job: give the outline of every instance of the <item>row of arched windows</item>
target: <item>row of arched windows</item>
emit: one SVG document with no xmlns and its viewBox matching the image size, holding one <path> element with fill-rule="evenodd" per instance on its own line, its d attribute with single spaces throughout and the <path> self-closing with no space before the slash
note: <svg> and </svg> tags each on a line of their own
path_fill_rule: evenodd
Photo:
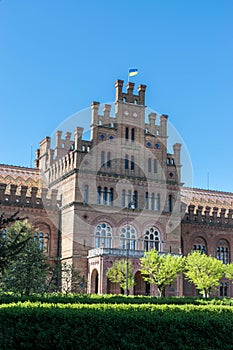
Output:
<svg viewBox="0 0 233 350">
<path fill-rule="evenodd" d="M 138 234 L 136 229 L 133 225 L 129 224 L 124 224 L 126 225 L 121 226 L 119 230 L 120 246 L 119 244 L 120 249 L 127 249 L 134 250 L 138 249 L 138 242 L 140 241 L 138 238 Z M 101 247 L 108 248 L 112 248 L 113 235 L 113 231 L 111 225 L 106 222 L 102 222 L 97 224 L 95 228 L 95 247 L 97 248 Z M 148 251 L 154 249 L 161 251 L 161 236 L 159 230 L 153 226 L 145 230 L 143 237 L 143 246 L 145 251 Z"/>
<path fill-rule="evenodd" d="M 222 261 L 223 264 L 228 264 L 230 261 L 230 254 L 229 243 L 227 240 L 221 239 L 223 240 L 218 241 L 215 251 L 215 256 L 218 260 Z M 207 252 L 207 249 L 206 244 L 202 238 L 200 236 L 195 243 L 193 245 L 193 251 L 198 251 L 204 254 L 208 253 Z"/>
<path fill-rule="evenodd" d="M 113 196 L 114 192 L 113 188 L 110 188 L 98 186 L 97 191 L 97 204 L 106 205 L 113 205 Z"/>
<path fill-rule="evenodd" d="M 114 189 L 105 187 L 98 186 L 97 191 L 97 198 L 96 203 L 102 205 L 113 205 L 114 195 Z M 122 189 L 121 204 L 122 208 L 129 207 L 129 203 L 133 203 L 133 209 L 138 208 L 138 192 L 136 191 Z M 145 197 L 145 209 L 159 211 L 161 207 L 160 193 L 150 193 L 146 192 Z M 85 185 L 83 195 L 83 203 L 86 204 L 88 203 L 89 195 L 89 189 L 88 185 Z M 168 200 L 167 204 L 168 208 L 168 212 L 172 212 L 173 208 L 173 202 L 172 195 L 168 195 Z"/>
</svg>

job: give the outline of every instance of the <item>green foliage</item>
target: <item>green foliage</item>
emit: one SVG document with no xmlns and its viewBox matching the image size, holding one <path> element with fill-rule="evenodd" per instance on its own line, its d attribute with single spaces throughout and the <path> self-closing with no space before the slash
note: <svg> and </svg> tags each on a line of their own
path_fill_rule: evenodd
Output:
<svg viewBox="0 0 233 350">
<path fill-rule="evenodd" d="M 189 254 L 186 261 L 186 268 L 184 273 L 189 281 L 195 284 L 196 287 L 204 297 L 209 297 L 211 290 L 219 285 L 219 281 L 223 275 L 225 267 L 224 267 L 223 263 L 215 258 L 206 255 L 199 252 L 194 252 Z"/>
<path fill-rule="evenodd" d="M 165 296 L 165 289 L 167 285 L 173 283 L 178 274 L 181 273 L 184 268 L 185 258 L 176 256 L 170 254 L 164 255 L 166 254 L 160 255 L 155 249 L 146 253 L 144 257 L 140 259 L 141 263 L 141 268 L 140 270 L 143 276 L 144 280 L 148 282 L 157 286 L 161 296 Z"/>
<path fill-rule="evenodd" d="M 0 275 L 3 275 L 6 269 L 11 262 L 24 247 L 29 239 L 28 234 L 30 230 L 30 225 L 25 221 L 16 221 L 15 223 L 17 213 L 8 218 L 5 218 L 3 213 L 0 217 Z M 7 227 L 10 223 L 11 227 Z M 8 230 L 4 232 L 5 228 Z"/>
<path fill-rule="evenodd" d="M 107 274 L 106 274 L 110 281 L 112 282 L 119 283 L 120 286 L 125 292 L 127 288 L 127 278 L 128 280 L 128 288 L 134 287 L 133 270 L 131 261 L 128 261 L 124 259 L 120 260 L 115 260 L 112 267 L 108 269 Z M 128 265 L 128 279 L 127 276 L 127 263 Z"/>
<path fill-rule="evenodd" d="M 151 304 L 160 305 L 164 304 L 171 305 L 184 305 L 188 304 L 197 305 L 224 305 L 233 306 L 233 299 L 229 298 L 206 298 L 204 299 L 200 297 L 170 297 L 162 298 L 147 296 L 135 296 L 131 295 L 127 297 L 124 295 L 117 295 L 107 294 L 101 295 L 91 294 L 57 293 L 44 293 L 43 295 L 34 293 L 28 296 L 16 294 L 11 292 L 6 292 L 4 293 L 0 293 L 0 304 L 6 304 L 29 301 L 34 302 L 49 303 L 58 304 L 56 303 L 69 304 L 97 304 L 101 303 L 108 304 Z"/>
<path fill-rule="evenodd" d="M 113 350 L 118 349 L 164 349 L 207 350 L 232 349 L 233 337 L 232 329 L 233 325 L 233 308 L 229 306 L 213 305 L 202 305 L 198 306 L 192 305 L 154 305 L 94 304 L 90 305 L 80 304 L 44 304 L 27 302 L 0 306 L 0 346 L 1 350 L 28 349 L 74 350 L 93 349 Z"/>
<path fill-rule="evenodd" d="M 25 222 L 16 222 L 11 225 L 7 231 L 7 234 L 5 238 L 6 241 L 13 241 L 15 236 L 21 235 L 24 243 L 22 247 L 15 257 L 14 256 L 6 269 L 4 274 L 1 279 L 1 288 L 6 291 L 10 291 L 21 294 L 29 295 L 33 292 L 44 292 L 46 281 L 46 270 L 48 266 L 44 255 L 39 246 L 39 242 L 34 240 L 31 226 Z"/>
<path fill-rule="evenodd" d="M 232 279 L 233 281 L 233 263 L 228 263 L 230 264 L 225 265 L 225 274 L 226 278 Z"/>
</svg>

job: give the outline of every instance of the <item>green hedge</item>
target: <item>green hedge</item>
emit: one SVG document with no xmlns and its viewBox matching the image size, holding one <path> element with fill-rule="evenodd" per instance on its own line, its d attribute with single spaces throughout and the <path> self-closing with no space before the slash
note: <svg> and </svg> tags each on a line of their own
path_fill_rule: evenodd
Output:
<svg viewBox="0 0 233 350">
<path fill-rule="evenodd" d="M 139 305 L 107 304 L 52 304 L 28 302 L 24 303 L 2 304 L 0 308 L 0 350 L 29 349 L 64 350 L 93 349 L 98 350 L 133 349 L 190 349 L 207 350 L 232 349 L 233 339 L 233 310 L 232 306 L 212 305 L 159 305 L 143 304 Z"/>
<path fill-rule="evenodd" d="M 64 304 L 71 303 L 82 303 L 89 304 L 100 303 L 111 304 L 115 303 L 120 304 L 171 304 L 182 305 L 186 304 L 201 305 L 209 304 L 228 305 L 233 305 L 233 299 L 227 298 L 214 298 L 204 299 L 200 297 L 170 297 L 164 298 L 140 296 L 108 295 L 110 294 L 102 295 L 88 295 L 68 294 L 68 295 L 60 293 L 54 294 L 46 294 L 42 296 L 36 294 L 28 296 L 21 296 L 11 293 L 0 293 L 0 304 L 12 303 L 29 301 L 33 302 L 50 303 L 60 303 Z"/>
</svg>

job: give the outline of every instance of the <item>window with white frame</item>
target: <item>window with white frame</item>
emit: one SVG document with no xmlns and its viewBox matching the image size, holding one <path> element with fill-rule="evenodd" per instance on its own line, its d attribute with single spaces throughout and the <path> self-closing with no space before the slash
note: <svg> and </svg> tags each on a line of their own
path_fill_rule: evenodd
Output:
<svg viewBox="0 0 233 350">
<path fill-rule="evenodd" d="M 127 225 L 122 226 L 120 230 L 120 248 L 122 249 L 126 249 L 135 250 L 136 248 L 136 244 L 137 232 L 134 226 L 130 224 L 125 224 Z"/>
<path fill-rule="evenodd" d="M 222 261 L 223 264 L 228 264 L 230 259 L 229 258 L 229 244 L 227 240 L 223 239 L 217 242 L 216 253 L 216 258 L 221 261 Z"/>
<path fill-rule="evenodd" d="M 146 229 L 146 231 L 144 237 L 144 250 L 147 251 L 154 249 L 155 249 L 158 251 L 162 250 L 161 249 L 161 239 L 159 230 L 155 227 L 153 226 Z"/>
<path fill-rule="evenodd" d="M 100 222 L 95 228 L 95 248 L 103 247 L 106 248 L 111 248 L 112 242 L 112 228 L 109 224 L 105 222 Z"/>
</svg>

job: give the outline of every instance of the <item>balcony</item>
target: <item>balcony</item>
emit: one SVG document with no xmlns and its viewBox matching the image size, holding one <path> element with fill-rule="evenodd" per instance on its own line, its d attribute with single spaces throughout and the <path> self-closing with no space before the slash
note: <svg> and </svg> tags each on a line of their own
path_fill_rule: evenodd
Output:
<svg viewBox="0 0 233 350">
<path fill-rule="evenodd" d="M 106 255 L 118 257 L 126 257 L 127 254 L 129 258 L 140 258 L 144 256 L 145 251 L 143 250 L 130 250 L 130 248 L 127 252 L 127 249 L 108 248 L 104 248 L 103 247 L 99 248 L 95 248 L 88 251 L 88 258 L 89 258 Z"/>
</svg>

